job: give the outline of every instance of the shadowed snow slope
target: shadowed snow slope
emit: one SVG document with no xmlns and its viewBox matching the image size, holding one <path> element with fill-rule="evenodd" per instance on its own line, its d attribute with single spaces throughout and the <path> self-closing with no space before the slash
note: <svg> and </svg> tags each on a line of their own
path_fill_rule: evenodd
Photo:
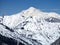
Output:
<svg viewBox="0 0 60 45">
<path fill-rule="evenodd" d="M 53 12 L 49 12 L 51 13 L 40 11 L 40 10 L 33 7 L 28 8 L 30 9 L 24 10 L 21 12 L 20 13 L 9 16 L 0 16 L 0 34 L 7 37 L 12 38 L 21 42 L 25 44 L 26 45 L 31 45 L 29 44 L 34 45 L 50 45 L 57 40 L 60 36 L 60 14 L 55 13 Z M 12 32 L 7 29 L 6 30 L 6 26 L 10 29 L 14 31 L 15 32 Z M 4 25 L 1 25 L 2 24 Z"/>
</svg>

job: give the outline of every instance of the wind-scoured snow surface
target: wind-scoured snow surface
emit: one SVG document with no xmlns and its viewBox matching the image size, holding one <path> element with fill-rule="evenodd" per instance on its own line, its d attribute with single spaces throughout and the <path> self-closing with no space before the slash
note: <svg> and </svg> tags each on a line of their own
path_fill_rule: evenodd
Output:
<svg viewBox="0 0 60 45">
<path fill-rule="evenodd" d="M 20 13 L 9 16 L 0 16 L 0 35 L 10 38 L 17 40 L 19 42 L 23 43 L 25 45 L 52 45 L 52 43 L 56 42 L 56 39 L 57 41 L 60 37 L 60 14 L 59 14 L 52 12 L 48 12 L 50 13 L 40 11 L 40 10 L 33 7 L 28 8 L 30 9 L 24 10 L 21 12 Z M 16 44 L 19 45 L 19 44 L 20 43 Z M 58 45 L 57 43 L 56 45 Z M 60 43 L 60 42 L 59 41 L 59 43 Z"/>
</svg>

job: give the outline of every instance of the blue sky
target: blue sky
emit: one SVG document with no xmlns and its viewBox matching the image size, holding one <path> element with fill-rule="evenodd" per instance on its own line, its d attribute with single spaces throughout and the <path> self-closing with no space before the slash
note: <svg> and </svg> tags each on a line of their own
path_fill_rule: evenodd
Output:
<svg viewBox="0 0 60 45">
<path fill-rule="evenodd" d="M 0 0 L 0 15 L 5 15 L 3 14 L 8 15 L 10 15 L 15 14 L 21 12 L 21 11 L 26 9 L 30 7 L 34 7 L 43 11 L 50 12 L 52 11 L 53 12 L 59 13 L 60 15 L 60 0 Z"/>
</svg>

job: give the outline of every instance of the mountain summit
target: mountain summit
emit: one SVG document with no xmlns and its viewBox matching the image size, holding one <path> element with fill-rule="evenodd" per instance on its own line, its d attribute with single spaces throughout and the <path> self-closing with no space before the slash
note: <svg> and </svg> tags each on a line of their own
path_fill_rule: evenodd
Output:
<svg viewBox="0 0 60 45">
<path fill-rule="evenodd" d="M 23 11 L 25 15 L 31 15 L 35 13 L 37 13 L 41 11 L 33 7 L 31 7 L 29 8 L 28 9 Z M 36 15 L 37 14 L 35 14 L 35 15 Z"/>
<path fill-rule="evenodd" d="M 50 45 L 56 41 L 58 38 L 59 40 L 60 34 L 60 15 L 56 13 L 50 12 L 51 13 L 40 11 L 40 10 L 33 7 L 31 7 L 26 10 L 24 10 L 21 12 L 20 13 L 9 16 L 0 16 L 0 34 L 6 37 L 14 39 L 21 43 L 25 44 L 26 45 Z"/>
<path fill-rule="evenodd" d="M 38 16 L 38 14 L 41 18 L 41 16 L 44 17 L 49 16 L 56 17 L 60 17 L 59 15 L 60 15 L 60 14 L 54 13 L 56 12 L 51 12 L 47 13 L 49 12 L 44 12 L 39 9 L 32 7 L 31 7 L 27 9 L 22 11 L 21 14 L 28 16 L 30 15 L 34 16 Z"/>
<path fill-rule="evenodd" d="M 30 11 L 31 10 L 35 10 L 37 9 L 33 7 L 29 7 L 31 8 L 26 9 Z"/>
</svg>

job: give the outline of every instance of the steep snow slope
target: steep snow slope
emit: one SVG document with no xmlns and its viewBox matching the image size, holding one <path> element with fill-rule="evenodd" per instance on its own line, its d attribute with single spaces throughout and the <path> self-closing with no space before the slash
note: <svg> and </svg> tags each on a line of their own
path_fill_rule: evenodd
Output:
<svg viewBox="0 0 60 45">
<path fill-rule="evenodd" d="M 50 12 L 51 13 L 43 12 L 38 9 L 37 9 L 33 7 L 30 7 L 29 9 L 26 10 L 24 10 L 21 12 L 17 14 L 15 14 L 10 16 L 5 16 L 3 17 L 2 16 L 0 17 L 0 22 L 1 24 L 0 24 L 0 34 L 11 38 L 14 38 L 14 39 L 21 41 L 22 43 L 24 43 L 25 45 L 29 45 L 30 43 L 31 45 L 50 45 L 54 42 L 60 37 L 60 15 L 56 13 L 53 12 Z M 14 32 L 12 32 L 8 30 L 14 30 Z M 7 26 L 9 29 L 6 29 Z M 22 41 L 22 40 L 24 40 L 24 41 Z M 26 41 L 26 42 L 23 42 Z M 4 24 L 2 25 L 2 24 Z M 2 32 L 4 32 L 2 33 Z M 21 40 L 21 39 L 23 39 Z M 26 43 L 26 42 L 28 42 Z"/>
</svg>

